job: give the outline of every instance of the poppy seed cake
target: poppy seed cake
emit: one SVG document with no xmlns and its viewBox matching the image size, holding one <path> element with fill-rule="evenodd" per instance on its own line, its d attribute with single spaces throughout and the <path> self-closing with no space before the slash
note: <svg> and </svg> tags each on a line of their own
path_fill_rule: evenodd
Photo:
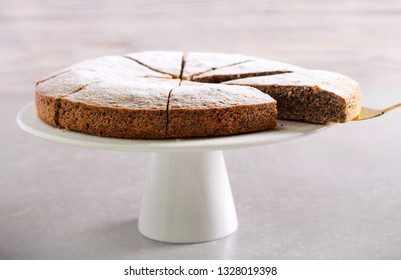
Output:
<svg viewBox="0 0 401 280">
<path fill-rule="evenodd" d="M 39 118 L 51 125 L 58 127 L 95 135 L 139 139 L 152 139 L 221 136 L 267 130 L 276 126 L 276 118 L 288 119 L 316 123 L 346 122 L 356 117 L 360 110 L 360 98 L 359 85 L 351 79 L 340 74 L 318 70 L 308 70 L 284 63 L 250 57 L 238 54 L 162 52 L 147 52 L 131 53 L 121 56 L 108 56 L 85 61 L 63 69 L 37 82 L 35 94 L 35 101 Z"/>
</svg>

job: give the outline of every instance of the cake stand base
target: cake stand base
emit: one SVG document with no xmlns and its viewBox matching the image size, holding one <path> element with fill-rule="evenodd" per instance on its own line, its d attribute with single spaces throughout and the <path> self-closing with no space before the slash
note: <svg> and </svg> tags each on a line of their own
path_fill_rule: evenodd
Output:
<svg viewBox="0 0 401 280">
<path fill-rule="evenodd" d="M 167 153 L 152 153 L 150 160 L 147 177 L 147 183 L 142 202 L 139 219 L 139 231 L 148 238 L 160 241 L 178 243 L 187 243 L 202 242 L 221 238 L 234 232 L 238 225 L 236 213 L 224 159 L 222 151 L 209 151 L 205 152 Z"/>
</svg>

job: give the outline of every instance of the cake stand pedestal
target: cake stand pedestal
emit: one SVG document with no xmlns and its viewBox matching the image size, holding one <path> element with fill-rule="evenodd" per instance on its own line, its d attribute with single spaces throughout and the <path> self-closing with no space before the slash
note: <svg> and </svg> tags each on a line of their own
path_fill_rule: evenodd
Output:
<svg viewBox="0 0 401 280">
<path fill-rule="evenodd" d="M 152 152 L 148 168 L 146 185 L 139 216 L 139 231 L 148 238 L 164 242 L 181 243 L 191 243 L 208 241 L 218 239 L 229 235 L 235 231 L 238 225 L 236 212 L 222 150 L 270 144 L 286 141 L 317 132 L 328 126 L 297 122 L 279 121 L 277 128 L 262 132 L 222 137 L 156 140 L 140 140 L 100 137 L 56 128 L 41 121 L 37 116 L 34 103 L 30 103 L 21 109 L 17 117 L 17 121 L 20 127 L 27 132 L 41 138 L 65 144 L 91 148 L 132 152 Z"/>
<path fill-rule="evenodd" d="M 147 174 L 147 184 L 142 202 L 139 219 L 139 229 L 142 234 L 152 239 L 177 243 L 199 242 L 221 238 L 234 232 L 237 227 L 237 219 L 229 181 L 222 151 L 207 151 L 203 152 L 163 153 L 152 153 Z"/>
</svg>

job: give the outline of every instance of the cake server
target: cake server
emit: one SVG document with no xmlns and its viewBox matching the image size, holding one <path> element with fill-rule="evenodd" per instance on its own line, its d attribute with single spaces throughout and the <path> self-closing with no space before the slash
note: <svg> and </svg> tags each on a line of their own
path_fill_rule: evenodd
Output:
<svg viewBox="0 0 401 280">
<path fill-rule="evenodd" d="M 361 110 L 360 114 L 354 119 L 354 121 L 365 120 L 381 116 L 382 115 L 389 112 L 390 111 L 395 109 L 401 107 L 401 103 L 399 103 L 384 109 L 375 109 L 366 107 L 362 107 Z"/>
</svg>

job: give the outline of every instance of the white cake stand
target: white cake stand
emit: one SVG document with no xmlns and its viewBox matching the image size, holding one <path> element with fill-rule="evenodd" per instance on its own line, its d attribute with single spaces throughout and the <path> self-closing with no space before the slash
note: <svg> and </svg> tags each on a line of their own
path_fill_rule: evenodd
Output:
<svg viewBox="0 0 401 280">
<path fill-rule="evenodd" d="M 218 239 L 231 234 L 237 229 L 238 223 L 229 181 L 222 150 L 270 144 L 281 142 L 312 134 L 328 127 L 323 125 L 316 125 L 297 122 L 279 121 L 277 128 L 267 131 L 255 133 L 223 137 L 165 140 L 136 140 L 104 137 L 100 137 L 56 128 L 41 121 L 37 116 L 34 103 L 30 103 L 21 109 L 17 117 L 18 125 L 27 132 L 41 138 L 65 144 L 91 148 L 132 152 L 151 152 L 151 157 L 148 168 L 146 186 L 139 217 L 139 231 L 146 237 L 160 241 L 176 243 L 191 243 L 208 241 Z"/>
</svg>

